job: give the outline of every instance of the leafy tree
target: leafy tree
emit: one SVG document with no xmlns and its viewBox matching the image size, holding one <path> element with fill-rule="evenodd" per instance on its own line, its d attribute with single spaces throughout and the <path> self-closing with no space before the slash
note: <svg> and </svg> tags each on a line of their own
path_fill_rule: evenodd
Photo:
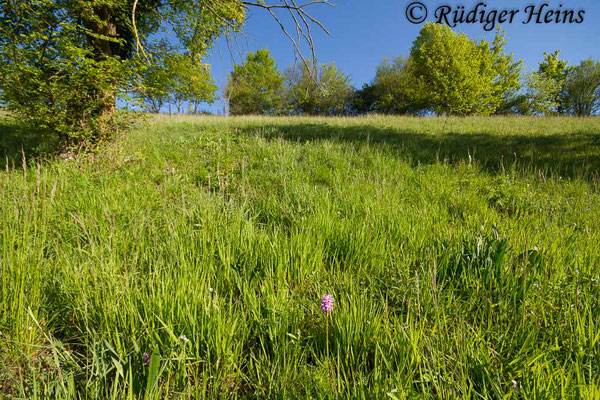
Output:
<svg viewBox="0 0 600 400">
<path fill-rule="evenodd" d="M 554 80 L 560 84 L 565 81 L 568 71 L 568 64 L 566 61 L 559 59 L 560 50 L 556 50 L 555 52 L 551 53 L 544 52 L 544 61 L 541 62 L 539 66 L 539 72 L 546 77 Z"/>
<path fill-rule="evenodd" d="M 174 53 L 167 56 L 166 62 L 172 89 L 172 97 L 177 107 L 177 112 L 181 114 L 183 102 L 188 102 L 193 105 L 194 113 L 196 113 L 198 108 L 199 103 L 204 102 L 213 103 L 217 87 L 210 74 L 210 65 L 203 63 L 201 59 L 190 54 L 184 54 Z"/>
<path fill-rule="evenodd" d="M 153 49 L 152 54 L 153 59 L 151 64 L 142 68 L 140 72 L 142 83 L 138 91 L 142 102 L 147 109 L 152 112 L 157 113 L 162 109 L 165 104 L 169 103 L 174 84 L 171 72 L 168 67 L 168 55 L 172 50 L 168 49 L 168 45 L 163 42 L 158 45 Z"/>
<path fill-rule="evenodd" d="M 286 71 L 286 86 L 285 99 L 287 111 L 291 113 L 314 115 L 318 115 L 318 100 L 319 94 L 318 69 L 310 64 L 306 64 L 293 68 L 289 67 Z"/>
<path fill-rule="evenodd" d="M 505 32 L 498 29 L 490 48 L 485 40 L 479 43 L 491 58 L 492 64 L 491 73 L 494 78 L 492 85 L 492 94 L 491 92 L 492 107 L 496 106 L 494 112 L 502 108 L 506 108 L 512 104 L 523 104 L 524 96 L 516 94 L 521 88 L 520 75 L 521 77 L 522 63 L 521 59 L 515 63 L 513 54 L 505 54 L 505 46 L 507 41 L 505 37 Z"/>
<path fill-rule="evenodd" d="M 189 102 L 192 112 L 197 112 L 199 103 L 204 102 L 210 103 L 214 101 L 217 87 L 210 73 L 210 66 L 202 61 L 201 57 L 190 54 L 178 53 L 168 47 L 165 43 L 162 43 L 151 52 L 152 63 L 148 66 L 141 68 L 142 85 L 139 89 L 139 94 L 146 108 L 152 112 L 158 112 L 167 104 L 174 102 L 177 107 L 177 110 L 180 114 L 184 102 Z"/>
<path fill-rule="evenodd" d="M 158 31 L 162 23 L 170 23 L 177 42 L 195 55 L 203 56 L 218 35 L 240 27 L 245 14 L 244 6 L 238 1 L 205 0 L 221 17 L 194 2 L 179 0 L 164 2 L 157 0 L 138 2 L 134 0 L 24 0 L 0 2 L 0 17 L 3 22 L 0 28 L 0 71 L 5 78 L 0 82 L 3 101 L 22 118 L 41 128 L 48 128 L 58 132 L 62 138 L 73 141 L 94 137 L 100 132 L 111 132 L 110 121 L 115 109 L 117 92 L 130 92 L 135 81 L 133 77 L 139 70 L 142 61 L 134 55 L 143 43 L 149 43 L 149 37 Z"/>
<path fill-rule="evenodd" d="M 387 114 L 394 114 L 417 113 L 426 107 L 423 97 L 421 96 L 422 90 L 419 79 L 415 79 L 413 71 L 413 63 L 411 59 L 406 59 L 400 56 L 390 63 L 389 59 L 384 59 L 377 68 L 376 76 L 372 84 L 374 88 L 375 100 L 373 107 L 376 111 Z"/>
<path fill-rule="evenodd" d="M 246 61 L 241 65 L 235 65 L 233 71 L 230 75 L 225 91 L 225 95 L 228 99 L 230 113 L 234 115 L 247 114 L 276 114 L 281 111 L 285 78 L 278 70 L 273 59 L 266 48 L 255 52 L 248 53 Z"/>
<path fill-rule="evenodd" d="M 555 109 L 547 111 L 551 113 L 555 112 L 559 114 L 565 113 L 565 103 L 564 92 L 566 80 L 569 70 L 568 64 L 566 61 L 559 59 L 560 50 L 556 50 L 555 52 L 551 53 L 544 52 L 544 60 L 540 63 L 538 71 L 544 78 L 554 81 L 554 91 L 547 94 L 553 98 L 547 100 L 555 104 Z"/>
<path fill-rule="evenodd" d="M 431 105 L 438 114 L 455 114 L 462 115 L 486 111 L 481 100 L 485 95 L 491 83 L 489 77 L 482 73 L 484 69 L 482 50 L 464 34 L 460 35 L 456 34 L 448 26 L 431 23 L 427 23 L 421 30 L 419 35 L 413 44 L 411 55 L 415 69 L 415 74 L 423 85 L 426 95 Z"/>
<path fill-rule="evenodd" d="M 579 65 L 570 69 L 565 80 L 564 89 L 564 110 L 578 116 L 589 116 L 597 112 L 600 107 L 600 62 L 590 59 L 582 61 Z"/>
<path fill-rule="evenodd" d="M 333 62 L 319 66 L 315 71 L 309 63 L 298 69 L 288 71 L 288 85 L 287 100 L 290 108 L 294 111 L 298 113 L 310 115 L 340 115 L 349 113 L 354 91 L 350 83 L 350 77 L 338 69 Z"/>
<path fill-rule="evenodd" d="M 567 108 L 565 95 L 566 81 L 570 69 L 566 61 L 559 59 L 559 50 L 552 53 L 544 53 L 544 60 L 540 63 L 537 71 L 527 75 L 526 79 L 527 89 L 525 95 L 527 98 L 527 112 L 533 114 L 542 115 L 563 114 L 567 112 Z"/>
<path fill-rule="evenodd" d="M 512 54 L 504 54 L 504 33 L 499 31 L 492 45 L 484 40 L 478 43 L 470 39 L 466 35 L 454 33 L 448 26 L 432 23 L 424 25 L 413 45 L 411 52 L 413 71 L 421 86 L 423 95 L 437 114 L 455 114 L 459 115 L 478 114 L 489 114 L 495 111 L 509 94 L 518 90 L 521 62 L 514 62 Z"/>
<path fill-rule="evenodd" d="M 334 62 L 322 65 L 318 78 L 318 91 L 317 102 L 319 114 L 324 115 L 338 115 L 347 114 L 349 103 L 353 94 L 350 76 L 337 69 Z"/>
<path fill-rule="evenodd" d="M 556 94 L 560 91 L 560 87 L 557 81 L 538 71 L 529 74 L 526 78 L 527 86 L 527 96 L 529 100 L 529 105 L 526 110 L 528 114 L 546 115 L 554 113 L 559 105 L 559 100 Z"/>
<path fill-rule="evenodd" d="M 377 99 L 376 87 L 372 84 L 364 84 L 361 88 L 356 90 L 353 95 L 351 102 L 351 108 L 353 113 L 360 114 L 366 114 L 375 111 L 375 106 Z"/>
<path fill-rule="evenodd" d="M 112 132 L 111 122 L 116 106 L 116 95 L 140 91 L 139 83 L 145 81 L 138 78 L 144 67 L 154 57 L 146 52 L 161 36 L 170 38 L 169 42 L 183 54 L 188 54 L 196 67 L 220 35 L 239 31 L 245 19 L 248 7 L 253 6 L 269 10 L 276 19 L 275 12 L 281 8 L 297 17 L 296 26 L 312 47 L 308 21 L 306 26 L 298 24 L 298 19 L 320 23 L 307 14 L 303 6 L 284 4 L 267 5 L 264 0 L 253 2 L 241 0 L 168 0 L 7 0 L 0 2 L 0 63 L 0 100 L 23 119 L 43 128 L 52 129 L 68 142 L 98 138 L 99 132 Z M 186 96 L 192 96 L 188 89 L 197 83 L 184 83 Z M 323 0 L 308 3 L 325 3 Z"/>
<path fill-rule="evenodd" d="M 529 96 L 525 93 L 519 93 L 508 97 L 501 103 L 494 113 L 498 115 L 516 114 L 523 115 L 527 115 L 531 113 L 531 105 Z"/>
</svg>

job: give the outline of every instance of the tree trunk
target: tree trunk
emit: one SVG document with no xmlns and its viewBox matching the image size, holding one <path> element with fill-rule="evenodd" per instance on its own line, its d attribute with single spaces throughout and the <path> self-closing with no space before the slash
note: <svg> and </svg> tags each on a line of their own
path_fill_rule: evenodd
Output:
<svg viewBox="0 0 600 400">
<path fill-rule="evenodd" d="M 108 38 L 118 39 L 119 35 L 114 15 L 109 7 L 88 7 L 83 10 L 83 19 L 85 27 L 95 34 L 89 37 L 89 41 L 97 60 L 100 61 L 114 57 L 118 52 L 118 44 Z M 99 88 L 98 99 L 102 105 L 99 111 L 100 115 L 109 117 L 113 115 L 116 109 L 116 83 L 110 85 L 110 90 L 104 90 Z"/>
</svg>

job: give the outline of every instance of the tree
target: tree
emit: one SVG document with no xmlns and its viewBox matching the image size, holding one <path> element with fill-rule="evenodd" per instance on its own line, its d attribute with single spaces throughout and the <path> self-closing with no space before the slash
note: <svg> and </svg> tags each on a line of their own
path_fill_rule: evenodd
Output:
<svg viewBox="0 0 600 400">
<path fill-rule="evenodd" d="M 351 101 L 351 108 L 353 113 L 360 114 L 365 114 L 370 113 L 375 111 L 375 106 L 377 99 L 376 87 L 372 84 L 365 84 L 360 88 L 355 91 Z"/>
<path fill-rule="evenodd" d="M 243 65 L 234 65 L 234 71 L 230 74 L 224 95 L 229 99 L 229 110 L 232 115 L 249 114 L 277 114 L 281 111 L 285 78 L 277 68 L 267 49 L 262 49 L 255 53 L 249 52 Z"/>
<path fill-rule="evenodd" d="M 153 61 L 149 66 L 145 66 L 140 72 L 142 83 L 139 91 L 139 95 L 144 106 L 151 112 L 157 113 L 169 102 L 174 85 L 171 72 L 168 67 L 167 57 L 171 50 L 169 49 L 167 44 L 163 42 L 156 46 L 152 51 Z"/>
<path fill-rule="evenodd" d="M 530 97 L 525 93 L 518 93 L 506 98 L 499 106 L 494 113 L 498 115 L 506 115 L 510 114 L 527 115 L 531 113 L 531 108 Z"/>
<path fill-rule="evenodd" d="M 413 64 L 413 72 L 423 90 L 423 95 L 436 113 L 461 115 L 476 114 L 490 114 L 496 110 L 509 93 L 518 90 L 519 77 L 521 62 L 514 62 L 512 54 L 505 54 L 503 48 L 505 43 L 504 32 L 498 31 L 492 46 L 485 39 L 478 43 L 470 39 L 466 35 L 454 33 L 448 26 L 432 23 L 424 24 L 411 50 L 411 57 Z"/>
<path fill-rule="evenodd" d="M 166 61 L 167 65 L 167 69 L 171 83 L 171 95 L 177 107 L 177 112 L 181 114 L 183 102 L 188 102 L 193 105 L 194 113 L 197 113 L 199 103 L 203 102 L 212 103 L 214 100 L 217 88 L 210 74 L 210 65 L 203 63 L 201 59 L 190 54 L 173 53 L 168 55 Z"/>
<path fill-rule="evenodd" d="M 210 103 L 214 101 L 217 87 L 210 73 L 210 65 L 203 62 L 201 57 L 186 53 L 177 53 L 164 42 L 162 42 L 151 50 L 152 64 L 140 68 L 141 82 L 139 90 L 139 96 L 148 110 L 152 112 L 159 112 L 167 104 L 174 102 L 180 113 L 184 102 L 188 102 L 192 112 L 197 113 L 199 103 L 204 102 Z"/>
<path fill-rule="evenodd" d="M 306 11 L 307 6 L 317 3 L 326 4 L 323 0 L 312 1 L 299 5 L 294 1 L 270 5 L 261 0 L 254 2 L 239 0 L 144 0 L 7 0 L 0 2 L 0 63 L 0 100 L 23 119 L 40 127 L 55 130 L 64 140 L 73 142 L 88 139 L 98 139 L 100 132 L 111 132 L 110 122 L 115 111 L 117 95 L 140 90 L 140 72 L 156 58 L 147 52 L 163 31 L 168 31 L 171 45 L 196 63 L 208 53 L 217 37 L 241 31 L 249 6 L 268 10 L 287 34 L 285 27 L 277 17 L 276 10 L 292 13 L 296 30 L 312 48 L 311 23 L 323 26 Z M 300 45 L 294 41 L 297 51 Z"/>
<path fill-rule="evenodd" d="M 464 115 L 474 113 L 485 113 L 487 110 L 482 100 L 491 84 L 491 78 L 482 73 L 486 67 L 483 63 L 483 51 L 464 34 L 459 35 L 455 33 L 447 26 L 431 23 L 427 23 L 421 30 L 419 35 L 413 44 L 411 54 L 414 64 L 416 77 L 420 80 L 425 90 L 425 94 L 434 110 L 439 114 L 453 114 Z"/>
<path fill-rule="evenodd" d="M 495 106 L 494 113 L 499 109 L 505 109 L 514 104 L 523 104 L 524 97 L 516 94 L 521 88 L 520 78 L 522 67 L 522 60 L 515 62 L 513 58 L 513 54 L 505 54 L 504 49 L 507 41 L 505 37 L 505 31 L 498 29 L 491 47 L 487 48 L 487 42 L 483 40 L 480 44 L 491 58 L 492 64 L 491 72 L 494 77 L 491 98 L 493 102 L 492 107 Z"/>
<path fill-rule="evenodd" d="M 347 113 L 349 104 L 353 93 L 353 89 L 350 82 L 350 76 L 337 69 L 334 62 L 322 65 L 318 78 L 318 94 L 317 99 L 318 113 L 322 115 L 342 115 Z"/>
<path fill-rule="evenodd" d="M 340 115 L 349 113 L 354 91 L 350 83 L 350 76 L 345 74 L 336 67 L 334 63 L 328 63 L 320 66 L 314 70 L 311 64 L 301 66 L 303 67 L 288 71 L 288 82 L 287 101 L 291 109 L 298 113 L 309 115 Z"/>
<path fill-rule="evenodd" d="M 548 113 L 553 113 L 564 114 L 566 111 L 564 94 L 566 80 L 569 70 L 568 64 L 566 61 L 559 59 L 560 50 L 556 50 L 555 52 L 551 53 L 544 52 L 544 60 L 540 63 L 538 71 L 541 76 L 554 82 L 554 91 L 546 93 L 552 98 L 547 99 L 547 101 L 555 104 L 554 109 L 548 111 Z"/>
<path fill-rule="evenodd" d="M 600 107 L 600 62 L 590 59 L 582 61 L 579 65 L 570 69 L 566 77 L 564 87 L 564 110 L 578 116 L 589 116 L 597 112 Z"/>
<path fill-rule="evenodd" d="M 570 70 L 566 61 L 559 59 L 559 50 L 552 53 L 544 53 L 544 60 L 540 63 L 537 71 L 527 75 L 526 80 L 527 89 L 525 95 L 527 98 L 527 109 L 528 113 L 540 115 L 564 114 L 568 111 L 568 107 L 566 97 L 566 81 Z"/>
<path fill-rule="evenodd" d="M 291 67 L 286 70 L 286 88 L 285 99 L 287 111 L 291 113 L 300 114 L 317 115 L 319 111 L 318 102 L 319 92 L 318 69 L 309 64 L 299 66 Z"/>
<path fill-rule="evenodd" d="M 559 101 L 556 95 L 560 90 L 559 83 L 555 80 L 538 71 L 529 74 L 526 78 L 527 86 L 527 97 L 529 100 L 529 105 L 526 109 L 528 114 L 546 115 L 554 113 L 559 105 Z"/>
<path fill-rule="evenodd" d="M 108 133 L 112 131 L 111 118 L 116 108 L 116 94 L 132 91 L 137 82 L 133 77 L 139 72 L 142 59 L 136 57 L 136 48 L 141 49 L 142 42 L 150 43 L 148 37 L 157 31 L 163 22 L 172 24 L 174 35 L 179 43 L 195 55 L 204 55 L 214 39 L 227 30 L 238 29 L 245 15 L 243 5 L 235 1 L 223 2 L 210 1 L 215 9 L 226 17 L 226 22 L 212 14 L 207 8 L 197 6 L 194 2 L 170 1 L 164 4 L 157 0 L 144 1 L 138 4 L 137 0 L 25 0 L 0 2 L 0 16 L 3 22 L 0 29 L 0 71 L 6 79 L 1 80 L 2 100 L 23 119 L 41 128 L 47 128 L 57 132 L 63 140 L 73 142 L 98 137 L 100 132 Z"/>
<path fill-rule="evenodd" d="M 373 105 L 373 109 L 379 112 L 387 114 L 404 114 L 408 113 L 415 114 L 422 110 L 426 106 L 423 98 L 419 80 L 415 78 L 413 71 L 413 63 L 411 59 L 407 59 L 400 56 L 390 63 L 389 59 L 384 59 L 377 68 L 376 75 L 372 85 L 374 87 L 375 101 Z"/>
</svg>

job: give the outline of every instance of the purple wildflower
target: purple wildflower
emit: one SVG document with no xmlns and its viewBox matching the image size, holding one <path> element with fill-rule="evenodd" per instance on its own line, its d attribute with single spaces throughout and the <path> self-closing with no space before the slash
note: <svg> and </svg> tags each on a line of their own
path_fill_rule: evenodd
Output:
<svg viewBox="0 0 600 400">
<path fill-rule="evenodd" d="M 142 356 L 142 360 L 145 367 L 146 365 L 146 367 L 150 365 L 150 360 L 151 358 L 149 354 L 145 352 L 144 352 Z"/>
<path fill-rule="evenodd" d="M 330 294 L 326 294 L 322 296 L 321 303 L 321 311 L 324 313 L 328 313 L 332 311 L 333 309 L 333 298 Z"/>
<path fill-rule="evenodd" d="M 188 343 L 189 341 L 189 340 L 185 335 L 181 335 L 177 338 L 180 340 L 185 343 Z"/>
</svg>

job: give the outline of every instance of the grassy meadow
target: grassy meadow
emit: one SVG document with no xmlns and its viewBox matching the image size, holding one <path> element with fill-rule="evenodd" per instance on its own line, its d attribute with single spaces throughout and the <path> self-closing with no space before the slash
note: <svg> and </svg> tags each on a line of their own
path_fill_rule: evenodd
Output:
<svg viewBox="0 0 600 400">
<path fill-rule="evenodd" d="M 600 119 L 497 117 L 450 118 L 368 117 L 361 118 L 175 117 L 152 117 L 94 153 L 68 159 L 37 157 L 35 133 L 5 118 L 0 125 L 0 266 L 0 399 L 219 399 L 224 398 L 435 399 L 600 399 Z M 326 316 L 320 310 L 320 299 L 325 292 L 334 296 L 334 310 Z"/>
</svg>

